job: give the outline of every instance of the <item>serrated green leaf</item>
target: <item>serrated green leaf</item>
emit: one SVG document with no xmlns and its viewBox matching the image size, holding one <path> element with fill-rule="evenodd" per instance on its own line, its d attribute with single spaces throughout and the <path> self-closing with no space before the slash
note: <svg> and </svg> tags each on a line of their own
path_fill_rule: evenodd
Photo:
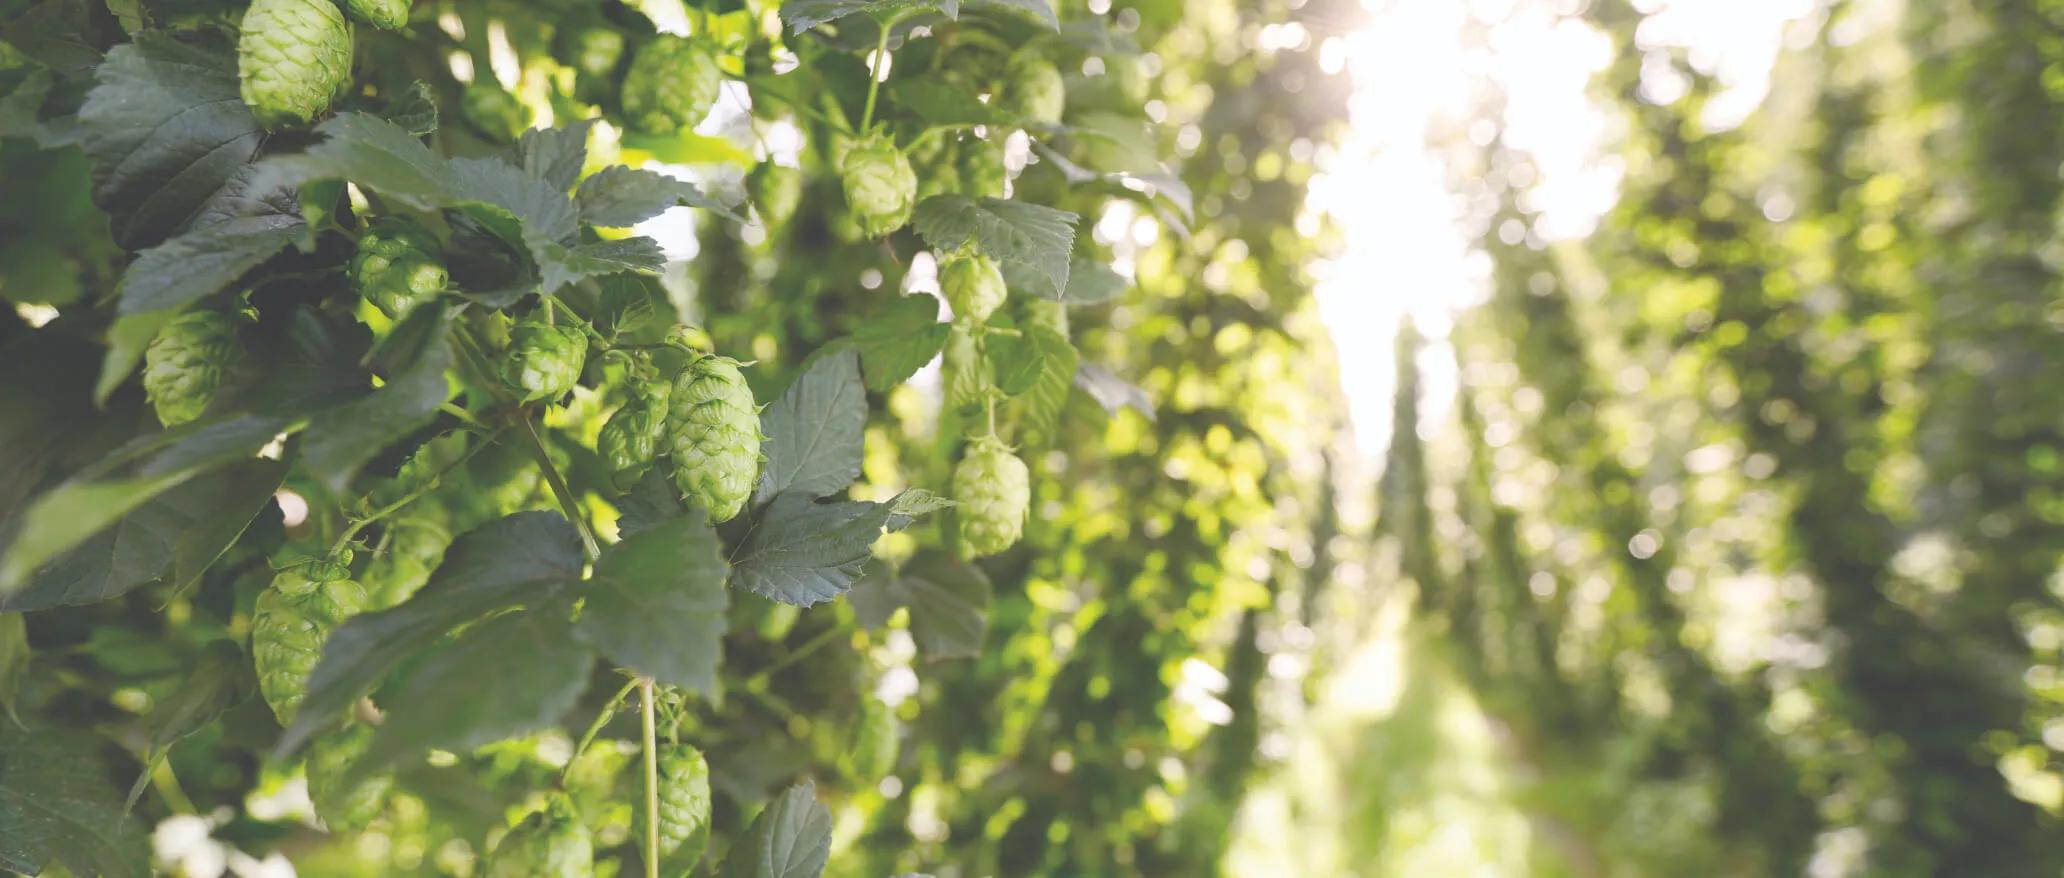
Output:
<svg viewBox="0 0 2064 878">
<path fill-rule="evenodd" d="M 859 578 L 876 542 L 885 531 L 899 529 L 910 520 L 891 503 L 842 501 L 820 502 L 807 495 L 793 492 L 779 495 L 766 505 L 732 556 L 732 584 L 781 603 L 806 607 L 843 594 Z"/>
<path fill-rule="evenodd" d="M 890 89 L 890 94 L 896 105 L 909 110 L 930 126 L 991 125 L 1006 125 L 1018 121 L 998 105 L 984 103 L 974 94 L 948 81 L 934 77 L 899 79 Z"/>
<path fill-rule="evenodd" d="M 1018 399 L 1022 420 L 1019 426 L 1028 445 L 1043 445 L 1049 442 L 1065 407 L 1077 373 L 1079 358 L 1077 351 L 1066 338 L 1044 326 L 1026 327 L 1029 339 L 1041 353 L 1039 373 Z"/>
<path fill-rule="evenodd" d="M 33 653 L 27 637 L 25 615 L 17 612 L 0 613 L 0 712 L 4 712 L 9 720 L 18 726 L 22 721 L 16 706 L 21 684 L 25 678 Z"/>
<path fill-rule="evenodd" d="M 1130 288 L 1130 282 L 1110 267 L 1100 262 L 1077 258 L 1072 263 L 1068 284 L 1063 294 L 1059 296 L 1039 296 L 1071 305 L 1086 305 L 1103 303 L 1114 299 Z"/>
<path fill-rule="evenodd" d="M 229 219 L 185 234 L 143 251 L 125 272 L 117 288 L 119 314 L 126 316 L 145 312 L 174 310 L 229 288 L 248 272 L 290 245 L 302 231 L 303 223 L 298 216 L 269 215 Z"/>
<path fill-rule="evenodd" d="M 663 683 L 704 693 L 715 692 L 728 595 L 725 588 L 728 572 L 715 531 L 699 515 L 674 518 L 640 530 L 603 552 L 588 586 L 577 633 L 585 642 L 618 664 Z"/>
<path fill-rule="evenodd" d="M 148 845 L 142 833 L 124 815 L 120 801 L 106 782 L 106 768 L 92 749 L 101 737 L 83 730 L 52 728 L 21 729 L 0 722 L 0 869 L 36 875 L 55 862 L 73 874 L 118 878 L 146 878 L 150 874 Z"/>
<path fill-rule="evenodd" d="M 938 12 L 950 18 L 958 17 L 960 0 L 790 0 L 781 4 L 780 16 L 794 34 L 799 34 L 823 24 L 829 23 L 853 14 L 865 13 L 878 19 L 920 12 Z"/>
<path fill-rule="evenodd" d="M 1155 419 L 1155 411 L 1151 400 L 1145 391 L 1117 376 L 1107 369 L 1095 363 L 1085 361 L 1079 364 L 1074 380 L 1075 385 L 1082 388 L 1108 413 L 1115 416 L 1120 409 L 1131 406 L 1151 421 Z"/>
<path fill-rule="evenodd" d="M 388 101 L 379 114 L 383 118 L 417 137 L 428 137 L 438 130 L 440 120 L 435 98 L 429 86 L 421 81 L 415 81 Z"/>
<path fill-rule="evenodd" d="M 1029 331 L 1021 328 L 1017 334 L 992 334 L 983 339 L 983 352 L 989 363 L 996 387 L 1007 395 L 1016 396 L 1031 388 L 1044 372 L 1048 348 L 1037 343 Z"/>
<path fill-rule="evenodd" d="M 157 702 L 146 720 L 152 748 L 163 748 L 207 726 L 254 690 L 256 683 L 250 664 L 239 649 L 228 641 L 219 640 L 210 645 L 202 659 L 192 667 L 169 696 Z"/>
<path fill-rule="evenodd" d="M 498 519 L 455 539 L 430 581 L 407 602 L 385 611 L 355 617 L 331 633 L 307 685 L 307 694 L 293 724 L 282 736 L 275 752 L 282 757 L 292 754 L 401 663 L 424 650 L 458 626 L 496 610 L 548 600 L 576 586 L 583 563 L 579 538 L 572 525 L 556 513 L 524 512 Z"/>
<path fill-rule="evenodd" d="M 9 6 L 13 18 L 0 27 L 0 38 L 34 61 L 66 77 L 88 74 L 103 59 L 103 49 L 121 37 L 117 24 L 101 4 L 71 0 L 44 0 L 15 15 Z"/>
<path fill-rule="evenodd" d="M 182 43 L 167 33 L 145 33 L 134 42 L 113 48 L 95 71 L 96 85 L 79 111 L 84 150 L 94 164 L 94 201 L 113 216 L 116 242 L 133 249 L 152 246 L 178 232 L 202 204 L 256 155 L 265 135 L 241 100 L 234 56 Z"/>
<path fill-rule="evenodd" d="M 433 748 L 463 751 L 548 727 L 575 704 L 586 685 L 596 659 L 589 646 L 576 638 L 563 608 L 548 606 L 502 615 L 481 623 L 427 656 L 417 668 L 382 698 L 387 716 L 363 757 L 351 767 L 346 783 L 369 776 L 407 756 Z"/>
<path fill-rule="evenodd" d="M 821 875 L 828 860 L 832 823 L 828 809 L 817 801 L 813 783 L 806 780 L 789 789 L 761 812 L 741 839 L 735 843 L 723 865 L 721 878 L 816 878 Z"/>
<path fill-rule="evenodd" d="M 518 144 L 518 152 L 524 173 L 546 182 L 559 191 L 570 191 L 578 180 L 586 159 L 588 135 L 594 124 L 593 119 L 581 119 L 560 127 L 528 129 L 522 134 Z"/>
<path fill-rule="evenodd" d="M 937 299 L 929 294 L 918 293 L 898 298 L 884 309 L 867 318 L 854 330 L 853 338 L 860 355 L 867 388 L 878 392 L 886 391 L 903 382 L 939 354 L 950 332 L 950 325 L 938 321 L 940 307 Z"/>
<path fill-rule="evenodd" d="M 785 393 L 761 414 L 763 464 L 753 503 L 761 505 L 787 492 L 814 498 L 845 489 L 860 475 L 867 410 L 858 354 L 849 350 L 820 356 L 796 378 Z"/>
<path fill-rule="evenodd" d="M 618 165 L 602 169 L 581 182 L 576 198 L 583 219 L 593 225 L 607 227 L 627 227 L 654 217 L 675 206 L 685 206 L 710 210 L 737 219 L 727 205 L 707 195 L 690 182 L 648 170 L 634 169 Z"/>
<path fill-rule="evenodd" d="M 986 630 L 986 617 L 993 589 L 987 576 L 977 567 L 939 553 L 923 553 L 900 570 L 892 572 L 884 565 L 870 568 L 865 578 L 854 586 L 848 596 L 861 626 L 874 629 L 886 623 L 897 608 L 908 608 L 910 633 L 924 655 L 931 660 L 979 656 Z"/>
<path fill-rule="evenodd" d="M 1056 299 L 1067 289 L 1076 214 L 1043 206 L 995 198 L 972 199 L 952 194 L 930 197 L 917 206 L 912 224 L 930 246 L 949 253 L 971 245 L 1003 265 L 1008 279 L 1015 268 L 1026 293 Z"/>
<path fill-rule="evenodd" d="M 1081 166 L 1045 144 L 1035 141 L 1033 147 L 1043 161 L 1051 163 L 1070 185 L 1097 184 L 1100 188 L 1152 204 L 1156 198 L 1164 199 L 1181 213 L 1184 221 L 1194 217 L 1194 197 L 1187 184 L 1180 177 L 1157 160 L 1129 159 L 1119 164 L 1132 166 L 1119 170 L 1094 170 Z M 1116 139 L 1126 135 L 1084 130 L 1075 134 L 1110 143 L 1123 142 Z M 1118 149 L 1119 155 L 1135 155 L 1142 149 L 1151 157 L 1152 145 L 1135 144 Z"/>
<path fill-rule="evenodd" d="M 967 0 L 969 8 L 987 8 L 1006 9 L 1028 15 L 1052 30 L 1060 31 L 1060 23 L 1052 5 L 1046 0 Z"/>
</svg>

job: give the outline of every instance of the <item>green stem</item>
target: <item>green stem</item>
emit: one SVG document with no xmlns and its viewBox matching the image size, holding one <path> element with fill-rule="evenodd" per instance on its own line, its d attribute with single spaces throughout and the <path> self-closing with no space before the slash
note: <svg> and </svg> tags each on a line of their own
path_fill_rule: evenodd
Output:
<svg viewBox="0 0 2064 878">
<path fill-rule="evenodd" d="M 658 808 L 659 802 L 657 756 L 657 740 L 653 682 L 649 677 L 636 680 L 640 693 L 642 723 L 642 744 L 644 757 L 645 805 L 644 852 L 646 878 L 659 878 L 659 866 Z"/>
<path fill-rule="evenodd" d="M 395 501 L 357 520 L 343 530 L 330 548 L 329 556 L 334 557 L 359 533 L 366 527 L 398 511 L 437 488 L 443 478 L 463 465 L 482 449 L 492 444 L 502 431 L 497 429 L 481 441 L 476 443 L 451 463 L 443 467 L 422 485 Z"/>
<path fill-rule="evenodd" d="M 524 437 L 544 476 L 563 512 L 575 526 L 581 539 L 585 556 L 590 563 L 598 561 L 600 552 L 599 544 L 585 515 L 581 512 L 577 498 L 550 458 L 533 423 L 528 417 L 521 421 Z"/>
<path fill-rule="evenodd" d="M 446 402 L 439 405 L 439 410 L 452 416 L 468 426 L 483 433 L 489 431 L 489 427 L 470 412 L 450 402 Z"/>
<path fill-rule="evenodd" d="M 638 681 L 634 679 L 627 682 L 603 707 L 597 717 L 586 730 L 578 743 L 560 777 L 561 787 L 565 785 L 573 770 L 574 766 L 614 715 L 617 709 L 633 689 L 637 687 Z"/>
<path fill-rule="evenodd" d="M 882 23 L 876 51 L 869 69 L 870 77 L 869 89 L 859 132 L 864 135 L 871 130 L 877 95 L 882 78 L 881 69 L 887 58 L 889 36 L 892 29 L 902 16 L 898 15 L 890 18 Z"/>
</svg>

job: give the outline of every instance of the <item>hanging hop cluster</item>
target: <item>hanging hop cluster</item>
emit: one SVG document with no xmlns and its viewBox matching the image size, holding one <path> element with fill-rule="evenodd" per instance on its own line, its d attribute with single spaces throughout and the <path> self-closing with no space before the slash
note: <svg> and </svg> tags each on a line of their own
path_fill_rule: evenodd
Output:
<svg viewBox="0 0 2064 878">
<path fill-rule="evenodd" d="M 979 252 L 968 252 L 948 257 L 940 271 L 940 284 L 956 318 L 978 323 L 986 321 L 1006 300 L 1007 286 L 996 261 Z"/>
<path fill-rule="evenodd" d="M 227 314 L 210 311 L 189 311 L 174 318 L 159 330 L 144 352 L 143 386 L 161 422 L 169 428 L 197 419 L 213 400 L 225 370 L 235 359 L 237 319 Z"/>
<path fill-rule="evenodd" d="M 722 75 L 715 52 L 704 42 L 672 35 L 661 35 L 636 51 L 622 84 L 621 101 L 626 119 L 633 128 L 647 133 L 664 135 L 691 129 L 708 113 L 718 97 Z"/>
<path fill-rule="evenodd" d="M 280 571 L 257 600 L 252 621 L 252 654 L 262 696 L 282 724 L 290 724 L 306 692 L 307 679 L 321 655 L 322 645 L 332 630 L 367 607 L 367 597 L 361 585 L 349 578 L 349 551 L 336 560 L 299 561 Z"/>
<path fill-rule="evenodd" d="M 995 436 L 984 436 L 971 441 L 952 476 L 953 497 L 960 503 L 960 534 L 964 549 L 971 558 L 996 554 L 1014 545 L 1021 537 L 1030 501 L 1029 473 L 1025 464 Z"/>
<path fill-rule="evenodd" d="M 594 873 L 592 837 L 569 799 L 562 794 L 553 797 L 545 810 L 534 813 L 509 832 L 495 848 L 484 873 L 485 878 L 592 878 Z"/>
<path fill-rule="evenodd" d="M 658 842 L 662 874 L 685 875 L 693 871 L 706 848 L 711 826 L 711 795 L 708 767 L 700 751 L 688 744 L 661 745 L 656 756 L 658 775 Z M 644 802 L 641 796 L 634 801 L 633 827 L 642 829 L 646 824 Z"/>
<path fill-rule="evenodd" d="M 672 456 L 674 483 L 685 498 L 706 508 L 713 523 L 735 518 L 749 498 L 758 474 L 761 436 L 759 430 L 758 407 L 735 359 L 699 353 L 675 376 L 668 401 L 667 446 Z"/>
<path fill-rule="evenodd" d="M 333 0 L 254 0 L 242 18 L 238 49 L 242 99 L 257 121 L 269 129 L 306 123 L 322 112 L 351 84 L 352 40 L 349 25 Z"/>
<path fill-rule="evenodd" d="M 1050 61 L 1030 50 L 1022 50 L 1012 56 L 1006 67 L 1002 90 L 1002 104 L 1008 111 L 1033 124 L 1052 126 L 1060 124 L 1065 107 L 1066 87 L 1061 71 Z"/>
<path fill-rule="evenodd" d="M 448 277 L 436 238 L 416 223 L 403 219 L 381 219 L 362 236 L 347 270 L 354 285 L 364 297 L 391 318 L 400 319 L 419 305 L 436 297 L 446 289 Z"/>
<path fill-rule="evenodd" d="M 850 146 L 840 165 L 840 174 L 848 205 L 863 234 L 871 238 L 883 237 L 899 229 L 909 221 L 917 199 L 917 179 L 909 160 L 887 137 L 875 137 Z"/>
<path fill-rule="evenodd" d="M 627 486 L 637 481 L 657 458 L 659 445 L 666 435 L 666 421 L 672 385 L 664 381 L 636 377 L 628 382 L 629 400 L 602 425 L 596 446 L 619 486 Z"/>
<path fill-rule="evenodd" d="M 517 393 L 521 401 L 556 400 L 571 390 L 578 381 L 587 356 L 588 338 L 578 327 L 554 325 L 537 320 L 524 320 L 511 329 L 509 348 L 503 366 L 503 378 L 506 384 Z"/>
</svg>

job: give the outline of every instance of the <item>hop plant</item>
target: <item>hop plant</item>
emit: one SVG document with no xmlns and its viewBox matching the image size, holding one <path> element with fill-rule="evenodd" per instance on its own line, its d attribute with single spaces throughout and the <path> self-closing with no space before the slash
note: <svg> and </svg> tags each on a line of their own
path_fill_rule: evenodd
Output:
<svg viewBox="0 0 2064 878">
<path fill-rule="evenodd" d="M 694 869 L 706 847 L 711 826 L 711 793 L 708 768 L 702 753 L 691 745 L 661 745 L 656 757 L 659 778 L 658 833 L 661 873 L 671 875 L 686 875 Z M 642 835 L 646 824 L 644 803 L 641 797 L 634 801 L 633 835 Z"/>
<path fill-rule="evenodd" d="M 355 17 L 381 29 L 395 30 L 405 26 L 408 20 L 412 0 L 346 0 L 347 9 Z"/>
<path fill-rule="evenodd" d="M 559 326 L 535 320 L 525 320 L 512 328 L 510 346 L 503 364 L 505 384 L 517 391 L 522 401 L 556 400 L 572 389 L 579 379 L 586 358 L 588 339 L 577 327 Z"/>
<path fill-rule="evenodd" d="M 485 878 L 590 878 L 594 873 L 592 837 L 569 799 L 562 795 L 554 797 L 544 811 L 534 813 L 506 835 L 495 848 L 484 873 Z"/>
<path fill-rule="evenodd" d="M 714 52 L 706 43 L 672 35 L 661 35 L 636 51 L 622 84 L 621 101 L 626 119 L 633 128 L 644 132 L 663 135 L 694 128 L 709 111 L 718 97 L 722 75 Z"/>
<path fill-rule="evenodd" d="M 1027 122 L 1049 126 L 1060 124 L 1065 107 L 1066 91 L 1063 75 L 1053 63 L 1033 52 L 1021 51 L 1013 56 L 1006 67 L 1002 91 L 1002 106 Z"/>
<path fill-rule="evenodd" d="M 514 95 L 492 80 L 477 80 L 467 87 L 462 97 L 462 113 L 467 122 L 484 136 L 496 142 L 513 142 L 532 125 L 532 111 Z"/>
<path fill-rule="evenodd" d="M 712 522 L 724 522 L 738 515 L 749 497 L 758 474 L 760 441 L 758 408 L 736 360 L 712 355 L 698 355 L 674 379 L 670 395 L 666 428 L 675 484 L 684 497 L 707 508 Z"/>
<path fill-rule="evenodd" d="M 979 342 L 966 327 L 957 325 L 952 328 L 943 352 L 942 366 L 944 375 L 946 405 L 953 409 L 960 409 L 983 403 L 994 380 L 989 365 L 981 351 Z"/>
<path fill-rule="evenodd" d="M 959 175 L 962 193 L 970 197 L 1002 198 L 1005 193 L 1008 176 L 1003 147 L 1000 142 L 980 139 L 969 139 L 961 143 L 959 149 Z"/>
<path fill-rule="evenodd" d="M 327 109 L 333 99 L 350 85 L 353 41 L 349 26 L 333 0 L 254 0 L 242 18 L 238 50 L 241 96 L 257 120 L 269 129 L 307 122 Z"/>
<path fill-rule="evenodd" d="M 659 445 L 666 435 L 668 400 L 673 386 L 665 381 L 636 379 L 629 383 L 630 399 L 610 417 L 600 430 L 596 447 L 619 485 L 628 485 L 637 481 L 656 459 Z"/>
<path fill-rule="evenodd" d="M 298 563 L 279 572 L 257 600 L 252 621 L 252 652 L 261 694 L 282 724 L 290 724 L 306 691 L 306 682 L 317 661 L 327 635 L 349 617 L 367 608 L 367 597 L 360 584 L 348 578 L 348 557 L 335 561 L 321 560 Z"/>
<path fill-rule="evenodd" d="M 436 239 L 425 229 L 411 221 L 396 218 L 378 221 L 360 239 L 356 253 L 346 269 L 360 293 L 391 318 L 400 319 L 420 304 L 434 298 L 445 289 L 448 278 Z"/>
<path fill-rule="evenodd" d="M 759 164 L 750 175 L 747 182 L 750 197 L 764 223 L 769 226 L 783 225 L 793 216 L 800 203 L 803 185 L 802 173 L 798 170 L 768 161 Z"/>
<path fill-rule="evenodd" d="M 853 737 L 843 759 L 846 774 L 857 784 L 872 784 L 894 770 L 900 747 L 901 726 L 891 709 L 879 700 L 869 697 L 864 703 L 853 729 Z"/>
<path fill-rule="evenodd" d="M 995 436 L 983 436 L 972 441 L 952 477 L 953 495 L 960 505 L 960 534 L 965 552 L 971 557 L 997 554 L 1014 545 L 1021 536 L 1030 500 L 1029 474 L 1026 466 Z"/>
<path fill-rule="evenodd" d="M 861 230 L 867 237 L 878 238 L 894 232 L 908 222 L 916 201 L 917 181 L 908 159 L 887 138 L 877 137 L 851 146 L 841 163 L 840 170 L 847 202 Z"/>
<path fill-rule="evenodd" d="M 317 813 L 332 831 L 356 831 L 362 829 L 381 813 L 394 786 L 394 776 L 389 772 L 380 773 L 348 785 L 346 780 L 350 766 L 366 753 L 375 731 L 369 726 L 354 724 L 343 731 L 316 737 L 310 744 L 305 763 L 305 771 L 308 793 Z"/>
<path fill-rule="evenodd" d="M 236 319 L 228 314 L 211 311 L 191 311 L 179 315 L 163 326 L 147 346 L 144 355 L 143 384 L 161 422 L 168 427 L 190 422 L 204 413 L 219 387 L 224 370 L 236 355 Z"/>
<path fill-rule="evenodd" d="M 940 271 L 941 287 L 956 317 L 977 323 L 985 321 L 1005 302 L 1007 291 L 998 263 L 977 251 L 949 256 Z"/>
</svg>

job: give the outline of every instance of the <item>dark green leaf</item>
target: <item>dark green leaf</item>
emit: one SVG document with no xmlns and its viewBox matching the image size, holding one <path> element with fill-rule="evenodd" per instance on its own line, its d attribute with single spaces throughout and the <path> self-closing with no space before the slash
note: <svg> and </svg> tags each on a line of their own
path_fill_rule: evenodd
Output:
<svg viewBox="0 0 2064 878">
<path fill-rule="evenodd" d="M 764 809 L 755 819 L 744 837 L 734 844 L 724 863 L 720 878 L 815 878 L 822 874 L 828 859 L 832 828 L 831 816 L 825 806 L 817 802 L 813 783 L 806 780 L 789 789 Z"/>
<path fill-rule="evenodd" d="M 118 878 L 146 878 L 150 873 L 146 839 L 127 818 L 105 775 L 105 767 L 92 749 L 102 738 L 84 731 L 53 728 L 20 729 L 0 723 L 0 868 L 34 876 L 55 862 L 73 874 Z"/>
<path fill-rule="evenodd" d="M 66 77 L 87 74 L 102 61 L 103 50 L 121 35 L 116 22 L 96 0 L 44 0 L 24 11 L 0 28 L 0 38 L 33 60 Z"/>
<path fill-rule="evenodd" d="M 886 391 L 904 381 L 939 354 L 950 332 L 950 325 L 938 321 L 939 301 L 931 295 L 920 293 L 898 298 L 887 307 L 864 320 L 854 332 L 854 340 L 860 354 L 867 387 L 877 391 Z"/>
<path fill-rule="evenodd" d="M 421 665 L 382 699 L 387 715 L 362 760 L 352 766 L 351 775 L 363 778 L 409 755 L 432 748 L 462 751 L 545 728 L 573 707 L 587 684 L 596 656 L 575 635 L 561 608 L 547 606 L 499 616 L 477 625 L 424 659 Z"/>
<path fill-rule="evenodd" d="M 444 374 L 454 358 L 445 337 L 448 322 L 442 308 L 421 307 L 399 324 L 373 356 L 387 383 L 360 399 L 324 411 L 311 419 L 301 444 L 301 459 L 308 472 L 333 491 L 343 492 L 354 474 L 380 450 L 414 432 L 433 415 L 450 394 Z"/>
<path fill-rule="evenodd" d="M 790 28 L 792 33 L 800 34 L 813 28 L 858 13 L 865 13 L 880 19 L 917 12 L 939 12 L 950 18 L 958 17 L 959 0 L 790 0 L 780 5 L 780 17 Z"/>
<path fill-rule="evenodd" d="M 860 577 L 872 546 L 886 530 L 901 529 L 915 511 L 900 510 L 894 500 L 889 503 L 843 501 L 819 502 L 807 495 L 792 492 L 779 495 L 765 507 L 731 558 L 733 584 L 778 602 L 806 607 L 842 594 Z"/>
<path fill-rule="evenodd" d="M 439 115 L 434 96 L 429 86 L 421 81 L 416 81 L 389 100 L 379 115 L 417 137 L 427 137 L 438 131 Z"/>
<path fill-rule="evenodd" d="M 292 754 L 401 663 L 434 643 L 454 628 L 495 610 L 546 600 L 576 585 L 583 562 L 579 539 L 572 525 L 556 513 L 524 512 L 493 521 L 456 539 L 430 581 L 410 600 L 390 610 L 359 616 L 339 627 L 326 641 L 321 659 L 309 678 L 307 696 L 292 727 L 286 731 L 276 749 L 281 756 Z"/>
<path fill-rule="evenodd" d="M 569 247 L 546 243 L 537 249 L 543 271 L 543 289 L 550 291 L 557 290 L 586 277 L 611 275 L 626 272 L 656 273 L 665 265 L 665 255 L 656 242 L 644 237 L 588 242 Z"/>
<path fill-rule="evenodd" d="M 117 290 L 120 301 L 117 311 L 126 316 L 151 311 L 176 309 L 231 287 L 242 276 L 288 246 L 300 234 L 303 224 L 298 216 L 270 215 L 229 219 L 182 235 L 141 253 L 124 274 Z"/>
<path fill-rule="evenodd" d="M 1082 362 L 1078 367 L 1074 380 L 1076 385 L 1082 388 L 1110 414 L 1115 415 L 1122 408 L 1131 406 L 1152 421 L 1156 416 L 1151 400 L 1143 390 L 1119 377 L 1100 365 L 1090 362 Z"/>
<path fill-rule="evenodd" d="M 970 199 L 959 195 L 937 195 L 918 204 L 912 223 L 926 242 L 939 251 L 952 252 L 971 245 L 1002 264 L 1009 278 L 1011 269 L 1019 269 L 1027 283 L 1025 293 L 1056 299 L 1067 289 L 1076 215 L 1049 207 L 993 198 Z"/>
<path fill-rule="evenodd" d="M 152 246 L 180 230 L 208 198 L 256 155 L 264 134 L 241 101 L 234 55 L 191 46 L 165 34 L 151 33 L 111 50 L 96 72 L 97 84 L 79 111 L 86 153 L 95 165 L 94 203 L 115 216 L 113 227 L 117 242 L 132 249 Z"/>
<path fill-rule="evenodd" d="M 1073 260 L 1066 289 L 1061 296 L 1039 296 L 1072 305 L 1089 305 L 1110 301 L 1129 289 L 1129 281 L 1110 267 L 1100 262 L 1078 258 Z"/>
<path fill-rule="evenodd" d="M 943 554 L 925 553 L 899 571 L 891 572 L 884 566 L 870 566 L 866 576 L 847 594 L 860 625 L 871 629 L 885 624 L 897 608 L 908 607 L 910 631 L 919 648 L 930 660 L 978 656 L 986 630 L 986 617 L 992 589 L 989 579 L 978 567 L 961 562 Z"/>
<path fill-rule="evenodd" d="M 867 408 L 857 352 L 841 351 L 816 358 L 779 399 L 761 414 L 764 461 L 753 501 L 758 505 L 787 492 L 814 498 L 845 489 L 860 475 Z"/>
<path fill-rule="evenodd" d="M 650 528 L 686 514 L 688 510 L 667 474 L 670 470 L 670 457 L 660 457 L 618 504 L 619 513 L 618 526 L 620 538 L 627 539 Z"/>
<path fill-rule="evenodd" d="M 967 0 L 969 8 L 988 8 L 1007 9 L 1030 16 L 1050 29 L 1058 31 L 1061 27 L 1056 14 L 1048 0 Z"/>
<path fill-rule="evenodd" d="M 582 119 L 561 127 L 547 129 L 535 128 L 525 131 L 518 144 L 523 170 L 531 176 L 546 182 L 561 192 L 573 190 L 586 159 L 588 135 L 594 124 L 593 119 Z"/>
<path fill-rule="evenodd" d="M 655 217 L 676 205 L 706 209 L 736 218 L 724 203 L 710 197 L 690 182 L 648 170 L 634 169 L 619 165 L 604 168 L 582 181 L 576 196 L 582 219 L 593 225 L 607 227 L 628 227 Z"/>
<path fill-rule="evenodd" d="M 25 616 L 21 613 L 0 613 L 0 712 L 5 712 L 9 720 L 20 726 L 21 719 L 17 709 L 17 699 L 32 657 L 32 651 L 27 638 Z"/>
<path fill-rule="evenodd" d="M 206 726 L 248 695 L 256 685 L 251 666 L 240 649 L 228 641 L 215 641 L 209 647 L 202 660 L 193 666 L 170 695 L 156 703 L 146 721 L 151 731 L 150 743 L 153 748 L 162 748 Z"/>
<path fill-rule="evenodd" d="M 983 352 L 990 365 L 996 387 L 1004 393 L 1013 396 L 1023 393 L 1037 382 L 1046 369 L 1045 359 L 1049 348 L 1038 343 L 1028 328 L 1014 335 L 992 334 L 983 340 Z"/>
<path fill-rule="evenodd" d="M 584 608 L 576 630 L 583 640 L 615 662 L 659 682 L 705 693 L 714 692 L 725 621 L 727 569 L 715 531 L 698 514 L 674 518 L 639 531 L 604 552 L 586 589 Z"/>
<path fill-rule="evenodd" d="M 900 79 L 889 91 L 896 104 L 913 112 L 929 126 L 1002 125 L 1017 121 L 1000 106 L 984 103 L 974 94 L 946 80 L 934 77 Z"/>
<path fill-rule="evenodd" d="M 1120 128 L 1116 130 L 1074 129 L 1071 134 L 1107 146 L 1103 154 L 1114 156 L 1117 167 L 1093 170 L 1077 164 L 1049 146 L 1035 141 L 1033 147 L 1043 161 L 1051 163 L 1070 185 L 1096 184 L 1103 189 L 1149 203 L 1158 198 L 1165 199 L 1187 219 L 1193 217 L 1193 194 L 1186 183 L 1159 161 L 1150 131 L 1142 135 Z"/>
</svg>

